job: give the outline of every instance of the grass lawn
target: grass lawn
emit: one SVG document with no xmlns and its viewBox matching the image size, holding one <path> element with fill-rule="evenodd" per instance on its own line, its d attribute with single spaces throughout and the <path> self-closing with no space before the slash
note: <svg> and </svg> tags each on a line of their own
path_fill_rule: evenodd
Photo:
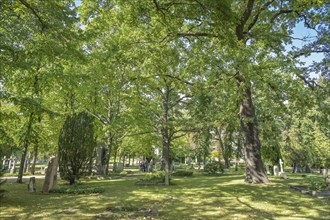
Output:
<svg viewBox="0 0 330 220">
<path fill-rule="evenodd" d="M 142 186 L 134 185 L 137 179 L 133 177 L 107 180 L 85 180 L 80 183 L 86 186 L 102 187 L 106 190 L 101 194 L 82 195 L 60 194 L 42 194 L 41 192 L 29 193 L 26 184 L 7 183 L 1 188 L 6 190 L 5 196 L 0 202 L 0 218 L 25 219 L 146 219 L 143 215 L 133 214 L 146 210 L 154 208 L 158 211 L 158 218 L 155 214 L 154 219 L 285 219 L 330 219 L 330 199 L 315 198 L 308 195 L 304 195 L 289 189 L 288 184 L 299 184 L 303 178 L 299 175 L 290 175 L 288 180 L 271 178 L 272 183 L 265 185 L 252 185 L 244 183 L 242 174 L 229 173 L 223 176 L 208 176 L 196 175 L 192 177 L 180 178 L 173 178 L 171 186 Z M 37 180 L 37 191 L 41 190 L 43 180 Z"/>
</svg>

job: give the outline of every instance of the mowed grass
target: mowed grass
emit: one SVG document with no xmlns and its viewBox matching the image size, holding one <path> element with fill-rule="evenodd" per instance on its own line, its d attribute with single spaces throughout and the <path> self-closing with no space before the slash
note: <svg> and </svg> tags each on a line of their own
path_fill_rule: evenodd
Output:
<svg viewBox="0 0 330 220">
<path fill-rule="evenodd" d="M 40 191 L 44 180 L 37 180 L 37 193 L 28 193 L 26 184 L 7 183 L 0 188 L 6 190 L 5 196 L 1 201 L 0 218 L 24 219 L 142 219 L 146 217 L 133 214 L 139 210 L 148 210 L 155 206 L 158 211 L 158 217 L 150 215 L 147 217 L 157 219 L 302 219 L 330 219 L 330 198 L 317 198 L 301 194 L 288 188 L 288 184 L 299 184 L 303 178 L 299 175 L 289 175 L 288 181 L 276 178 L 271 178 L 272 183 L 264 185 L 253 185 L 244 183 L 242 174 L 235 174 L 231 173 L 223 176 L 207 176 L 197 175 L 185 178 L 173 178 L 171 186 L 135 186 L 136 178 L 125 178 L 106 180 L 85 180 L 80 182 L 84 186 L 102 187 L 106 190 L 103 194 L 80 195 L 58 194 L 42 194 Z M 64 186 L 66 183 L 61 182 Z"/>
</svg>

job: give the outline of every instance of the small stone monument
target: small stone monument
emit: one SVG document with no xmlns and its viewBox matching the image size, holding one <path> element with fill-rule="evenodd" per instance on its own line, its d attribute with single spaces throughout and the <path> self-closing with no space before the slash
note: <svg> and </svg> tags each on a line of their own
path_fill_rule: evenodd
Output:
<svg viewBox="0 0 330 220">
<path fill-rule="evenodd" d="M 35 184 L 36 180 L 35 182 L 35 177 L 30 177 L 29 183 L 28 186 L 28 191 L 31 192 L 35 192 L 36 190 L 36 182 Z"/>
<path fill-rule="evenodd" d="M 12 160 L 12 161 L 10 169 L 10 174 L 12 174 L 16 173 L 16 161 L 14 157 Z"/>
<path fill-rule="evenodd" d="M 274 176 L 279 176 L 279 169 L 277 165 L 274 165 L 273 168 L 273 172 Z"/>
<path fill-rule="evenodd" d="M 57 187 L 57 168 L 58 164 L 57 159 L 54 155 L 53 157 L 50 157 L 48 164 L 47 169 L 45 172 L 45 179 L 42 190 L 43 193 L 48 193 L 49 191 L 50 190 Z"/>
<path fill-rule="evenodd" d="M 115 171 L 120 172 L 124 170 L 124 164 L 120 162 L 117 162 L 115 167 Z"/>
<path fill-rule="evenodd" d="M 269 166 L 269 162 L 267 160 L 265 166 L 266 164 L 266 170 L 267 174 L 271 174 L 270 171 Z"/>
<path fill-rule="evenodd" d="M 279 176 L 284 179 L 287 179 L 286 173 L 284 172 L 283 165 L 283 161 L 280 159 L 279 158 L 280 170 Z"/>
<path fill-rule="evenodd" d="M 10 172 L 13 160 L 11 156 L 8 160 L 8 172 Z"/>
<path fill-rule="evenodd" d="M 152 158 L 149 163 L 149 170 L 147 171 L 152 172 L 153 172 L 154 168 L 154 161 Z"/>
<path fill-rule="evenodd" d="M 6 160 L 6 156 L 4 156 L 2 160 L 2 167 L 4 168 L 6 164 L 7 158 Z"/>
</svg>

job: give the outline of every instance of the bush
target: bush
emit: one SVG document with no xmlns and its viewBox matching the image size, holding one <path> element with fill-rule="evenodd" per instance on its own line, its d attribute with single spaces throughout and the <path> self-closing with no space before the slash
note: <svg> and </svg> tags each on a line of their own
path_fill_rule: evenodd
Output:
<svg viewBox="0 0 330 220">
<path fill-rule="evenodd" d="M 123 175 L 130 174 L 134 174 L 134 171 L 130 170 L 124 170 L 126 171 L 121 171 L 120 174 Z"/>
<path fill-rule="evenodd" d="M 220 172 L 221 173 L 225 172 L 224 171 L 224 167 L 222 163 L 214 161 L 213 161 L 209 163 L 207 163 L 204 167 L 204 172 L 208 174 L 216 174 Z"/>
<path fill-rule="evenodd" d="M 171 174 L 174 176 L 180 176 L 189 177 L 193 175 L 193 171 L 181 170 L 182 171 L 177 171 Z"/>
<path fill-rule="evenodd" d="M 50 193 L 55 193 L 72 194 L 89 194 L 98 193 L 102 193 L 106 190 L 104 188 L 92 187 L 82 187 L 78 185 L 74 185 L 70 187 L 66 187 L 54 189 L 50 190 Z"/>
<path fill-rule="evenodd" d="M 149 173 L 143 177 L 138 180 L 137 185 L 161 185 L 165 183 L 165 173 L 163 172 L 156 172 L 154 173 Z"/>
<path fill-rule="evenodd" d="M 61 178 L 73 182 L 83 176 L 87 176 L 92 169 L 91 169 L 93 154 L 95 145 L 94 132 L 93 118 L 84 112 L 80 112 L 82 113 L 67 116 L 64 124 L 61 130 L 58 144 L 59 146 L 59 169 Z"/>
<path fill-rule="evenodd" d="M 327 187 L 323 178 L 309 178 L 307 179 L 308 189 L 311 190 L 323 190 L 327 189 Z"/>
</svg>

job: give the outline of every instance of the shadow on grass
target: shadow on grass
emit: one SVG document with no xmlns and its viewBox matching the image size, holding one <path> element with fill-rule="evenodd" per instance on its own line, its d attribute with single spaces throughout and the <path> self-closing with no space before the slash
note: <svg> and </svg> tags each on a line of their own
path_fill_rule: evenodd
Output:
<svg viewBox="0 0 330 220">
<path fill-rule="evenodd" d="M 112 210 L 112 214 L 118 214 L 122 218 L 126 219 L 133 215 L 134 210 L 157 208 L 160 219 L 270 219 L 329 219 L 330 213 L 330 201 L 322 200 L 298 193 L 289 189 L 288 184 L 297 182 L 302 179 L 293 175 L 288 181 L 272 178 L 272 183 L 265 185 L 254 185 L 243 183 L 244 176 L 239 174 L 229 174 L 222 176 L 203 176 L 199 175 L 189 178 L 173 178 L 174 185 L 168 186 L 135 186 L 136 179 L 92 180 L 81 183 L 85 185 L 106 188 L 103 194 L 80 195 L 44 194 L 39 192 L 35 193 L 27 193 L 26 185 L 18 184 L 7 184 L 3 187 L 7 192 L 1 206 L 0 217 L 15 217 L 23 219 L 52 219 L 65 218 L 92 219 L 96 216 L 106 213 Z M 42 185 L 42 181 L 37 181 L 37 187 Z M 144 218 L 141 216 L 136 219 Z"/>
</svg>

